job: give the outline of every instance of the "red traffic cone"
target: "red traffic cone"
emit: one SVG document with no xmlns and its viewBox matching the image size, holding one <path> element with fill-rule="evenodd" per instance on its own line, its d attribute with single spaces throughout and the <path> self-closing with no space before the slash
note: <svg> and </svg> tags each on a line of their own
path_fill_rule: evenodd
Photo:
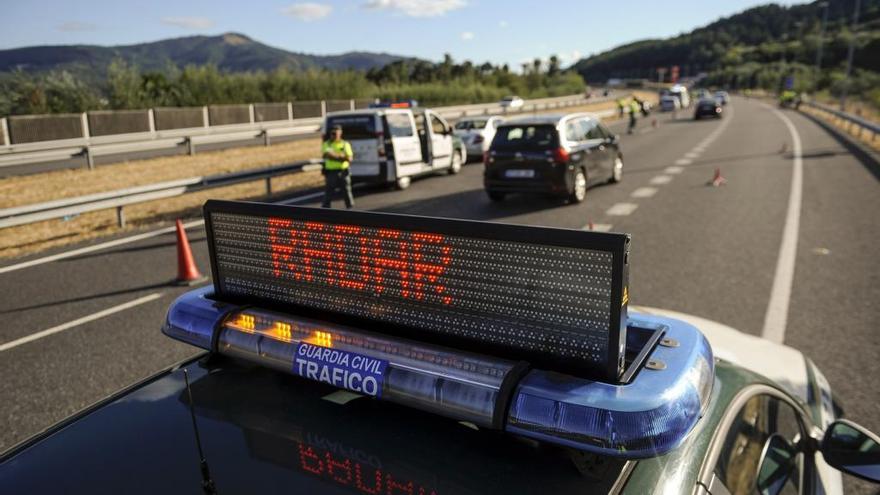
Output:
<svg viewBox="0 0 880 495">
<path fill-rule="evenodd" d="M 588 224 L 588 229 L 589 231 L 593 231 L 594 229 L 594 224 L 592 220 L 590 220 Z"/>
<path fill-rule="evenodd" d="M 201 274 L 195 264 L 188 239 L 185 232 L 182 222 L 178 219 L 176 223 L 177 250 L 178 268 L 178 273 L 175 282 L 178 285 L 195 285 L 208 279 Z"/>
<path fill-rule="evenodd" d="M 720 168 L 716 168 L 714 174 L 713 179 L 706 184 L 714 187 L 718 187 L 726 183 L 726 179 L 721 175 Z"/>
</svg>

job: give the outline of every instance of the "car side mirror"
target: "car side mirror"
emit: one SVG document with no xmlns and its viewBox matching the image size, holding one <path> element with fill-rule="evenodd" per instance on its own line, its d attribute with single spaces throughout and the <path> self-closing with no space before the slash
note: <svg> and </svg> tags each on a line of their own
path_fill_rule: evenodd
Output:
<svg viewBox="0 0 880 495">
<path fill-rule="evenodd" d="M 762 495 L 779 495 L 794 470 L 797 451 L 786 438 L 774 432 L 765 442 L 761 455 L 756 478 L 756 489 Z"/>
<path fill-rule="evenodd" d="M 859 425 L 847 420 L 837 420 L 828 427 L 820 445 L 820 450 L 827 464 L 841 471 L 872 482 L 880 483 L 880 437 Z"/>
</svg>

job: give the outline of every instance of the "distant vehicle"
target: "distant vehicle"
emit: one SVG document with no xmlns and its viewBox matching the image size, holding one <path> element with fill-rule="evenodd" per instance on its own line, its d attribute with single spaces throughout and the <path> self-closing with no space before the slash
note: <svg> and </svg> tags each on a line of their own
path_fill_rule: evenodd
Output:
<svg viewBox="0 0 880 495">
<path fill-rule="evenodd" d="M 668 93 L 660 97 L 659 103 L 661 111 L 666 112 L 674 111 L 681 108 L 681 103 L 679 98 Z"/>
<path fill-rule="evenodd" d="M 463 142 L 466 148 L 467 154 L 467 158 L 477 157 L 482 158 L 483 154 L 487 151 L 492 140 L 494 138 L 497 127 L 502 121 L 501 117 L 494 116 L 490 117 L 473 117 L 460 119 L 454 126 L 454 132 Z"/>
<path fill-rule="evenodd" d="M 383 100 L 372 103 L 369 106 L 369 108 L 414 108 L 419 106 L 418 101 L 413 99 L 406 100 L 398 100 L 394 101 L 388 100 Z"/>
<path fill-rule="evenodd" d="M 454 174 L 459 172 L 466 158 L 466 151 L 460 140 L 454 138 L 452 128 L 440 115 L 428 109 L 390 108 L 378 108 L 350 111 L 334 112 L 327 115 L 324 130 L 339 124 L 343 130 L 343 138 L 351 143 L 354 154 L 350 169 L 353 179 L 360 181 L 394 184 L 400 189 L 405 189 L 410 185 L 412 177 L 444 171 Z"/>
<path fill-rule="evenodd" d="M 524 105 L 524 101 L 521 97 L 510 95 L 512 96 L 507 96 L 503 98 L 500 102 L 501 107 L 507 109 L 511 109 L 520 108 Z"/>
<path fill-rule="evenodd" d="M 703 117 L 713 117 L 720 118 L 722 117 L 723 109 L 721 104 L 716 98 L 704 98 L 699 101 L 696 106 L 694 117 L 695 120 L 699 120 Z"/>
<path fill-rule="evenodd" d="M 690 106 L 691 99 L 690 98 L 689 92 L 687 87 L 683 85 L 678 84 L 670 87 L 668 94 L 669 94 L 678 98 L 680 103 L 680 108 L 686 108 Z"/>
<path fill-rule="evenodd" d="M 585 199 L 588 186 L 606 182 L 620 182 L 623 171 L 623 156 L 619 146 L 619 137 L 610 131 L 594 117 L 588 114 L 577 114 L 536 116 L 504 122 L 498 129 L 485 158 L 484 187 L 491 200 L 502 201 L 508 193 L 547 193 L 568 198 L 571 203 L 579 203 Z"/>
<path fill-rule="evenodd" d="M 728 92 L 726 91 L 720 90 L 715 92 L 714 96 L 717 101 L 722 105 L 726 105 L 729 101 L 730 97 Z"/>
</svg>

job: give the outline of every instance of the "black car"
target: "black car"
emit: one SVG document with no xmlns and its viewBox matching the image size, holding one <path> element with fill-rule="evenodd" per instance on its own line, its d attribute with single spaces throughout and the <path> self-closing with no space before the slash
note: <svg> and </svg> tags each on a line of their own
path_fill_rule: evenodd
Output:
<svg viewBox="0 0 880 495">
<path fill-rule="evenodd" d="M 567 198 L 577 204 L 585 199 L 587 186 L 607 182 L 620 182 L 623 171 L 623 157 L 619 145 L 619 138 L 589 113 L 537 116 L 509 121 L 500 126 L 485 157 L 484 186 L 490 198 L 494 201 L 503 200 L 507 193 L 547 193 Z"/>
<path fill-rule="evenodd" d="M 695 112 L 694 119 L 698 120 L 703 117 L 713 117 L 722 118 L 723 108 L 720 102 L 714 98 L 704 98 L 699 100 Z"/>
</svg>

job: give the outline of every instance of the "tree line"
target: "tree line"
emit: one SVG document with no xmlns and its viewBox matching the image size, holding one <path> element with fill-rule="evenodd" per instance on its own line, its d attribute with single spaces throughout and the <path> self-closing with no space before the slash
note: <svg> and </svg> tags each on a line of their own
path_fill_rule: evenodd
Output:
<svg viewBox="0 0 880 495">
<path fill-rule="evenodd" d="M 322 70 L 293 71 L 284 67 L 268 72 L 225 72 L 212 65 L 177 67 L 170 65 L 162 71 L 144 71 L 119 59 L 111 63 L 103 82 L 95 85 L 65 71 L 30 73 L 23 71 L 0 73 L 0 115 L 70 113 L 108 109 L 115 110 L 250 103 L 350 99 L 415 99 L 425 106 L 497 101 L 505 95 L 514 94 L 528 98 L 572 94 L 584 91 L 584 81 L 576 72 L 562 70 L 556 56 L 545 62 L 539 59 L 524 65 L 521 73 L 512 72 L 507 65 L 475 64 L 469 61 L 457 63 L 447 54 L 442 62 L 436 64 L 423 61 L 400 61 L 367 72 L 351 70 L 338 71 Z"/>
</svg>

